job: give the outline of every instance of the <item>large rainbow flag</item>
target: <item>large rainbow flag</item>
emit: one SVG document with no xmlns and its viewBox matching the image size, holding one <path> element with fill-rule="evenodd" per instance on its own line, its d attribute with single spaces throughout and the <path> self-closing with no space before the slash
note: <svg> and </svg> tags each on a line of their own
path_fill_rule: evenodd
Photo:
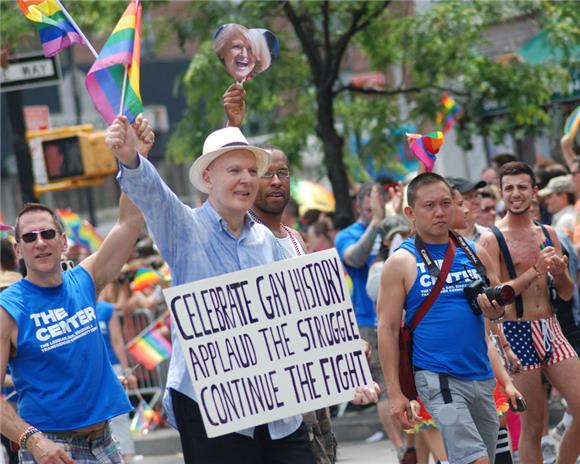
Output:
<svg viewBox="0 0 580 464">
<path fill-rule="evenodd" d="M 74 25 L 66 16 L 60 3 L 56 0 L 18 0 L 18 4 L 24 15 L 30 20 L 36 23 L 45 56 L 49 57 L 76 43 L 85 44 L 83 39 Z"/>
<path fill-rule="evenodd" d="M 86 87 L 96 107 L 107 123 L 111 124 L 115 117 L 121 113 L 127 117 L 130 123 L 134 121 L 137 115 L 143 111 L 140 89 L 140 60 L 141 20 L 142 8 L 139 0 L 132 0 L 101 51 L 97 59 L 89 71 L 86 78 Z M 123 108 L 121 112 L 121 101 L 125 85 Z M 127 67 L 127 81 L 125 81 L 125 71 Z"/>
<path fill-rule="evenodd" d="M 171 343 L 167 341 L 159 330 L 166 325 L 166 316 L 163 315 L 139 334 L 134 339 L 127 343 L 127 350 L 134 359 L 143 365 L 146 369 L 151 370 L 163 361 L 167 359 L 171 356 L 172 348 Z"/>
<path fill-rule="evenodd" d="M 573 132 L 577 132 L 580 125 L 580 106 L 577 106 L 567 119 L 564 128 L 564 134 L 569 135 L 573 133 Z"/>
<path fill-rule="evenodd" d="M 80 218 L 79 215 L 68 209 L 57 209 L 57 212 L 63 223 L 67 237 L 76 245 L 86 248 L 90 253 L 94 253 L 101 246 L 103 239 L 89 222 Z"/>
</svg>

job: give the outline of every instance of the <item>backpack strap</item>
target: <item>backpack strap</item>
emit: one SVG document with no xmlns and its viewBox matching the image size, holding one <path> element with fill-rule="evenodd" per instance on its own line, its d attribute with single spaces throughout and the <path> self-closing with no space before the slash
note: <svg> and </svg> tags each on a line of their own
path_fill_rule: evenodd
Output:
<svg viewBox="0 0 580 464">
<path fill-rule="evenodd" d="M 517 276 L 514 264 L 506 242 L 504 237 L 501 231 L 494 225 L 490 229 L 496 238 L 505 263 L 510 277 L 511 279 L 515 279 Z M 522 319 L 524 310 L 523 301 L 521 295 L 517 295 L 515 301 L 517 319 Z"/>
</svg>

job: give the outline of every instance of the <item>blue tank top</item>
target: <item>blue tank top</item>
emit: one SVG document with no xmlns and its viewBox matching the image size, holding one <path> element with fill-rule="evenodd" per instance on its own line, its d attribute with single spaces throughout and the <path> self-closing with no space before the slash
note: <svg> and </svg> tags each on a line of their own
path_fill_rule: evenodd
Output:
<svg viewBox="0 0 580 464">
<path fill-rule="evenodd" d="M 109 326 L 110 321 L 114 313 L 114 305 L 111 303 L 103 301 L 98 301 L 96 307 L 97 318 L 99 323 L 100 330 L 103 336 L 109 359 L 112 365 L 119 364 L 119 361 L 114 351 L 111 341 Z"/>
<path fill-rule="evenodd" d="M 93 279 L 81 265 L 62 273 L 63 284 L 53 287 L 39 287 L 24 279 L 17 282 L 0 294 L 0 304 L 18 324 L 17 354 L 9 359 L 15 386 L 19 394 L 18 408 L 20 416 L 26 421 L 42 431 L 59 431 L 77 429 L 101 422 L 130 411 L 131 406 L 125 393 L 111 366 L 95 313 L 96 299 Z"/>
<path fill-rule="evenodd" d="M 474 314 L 463 293 L 463 288 L 473 280 L 480 278 L 474 266 L 461 248 L 457 246 L 454 260 L 445 283 L 438 298 L 413 332 L 413 364 L 417 367 L 438 373 L 446 373 L 454 377 L 466 380 L 483 380 L 494 378 L 487 352 L 487 345 L 485 339 L 485 326 L 483 316 Z M 404 241 L 400 247 L 415 255 L 417 266 L 417 277 L 406 297 L 405 306 L 406 310 L 405 323 L 409 324 L 421 304 L 433 288 L 435 281 L 431 276 L 415 247 L 414 238 Z M 425 244 L 440 269 L 448 245 L 444 244 Z M 475 250 L 474 243 L 468 240 L 469 245 Z"/>
</svg>

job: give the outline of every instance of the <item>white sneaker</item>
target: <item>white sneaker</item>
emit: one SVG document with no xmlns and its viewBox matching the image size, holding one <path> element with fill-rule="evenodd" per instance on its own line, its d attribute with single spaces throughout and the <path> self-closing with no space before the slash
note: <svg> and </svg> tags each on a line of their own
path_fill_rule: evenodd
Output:
<svg viewBox="0 0 580 464">
<path fill-rule="evenodd" d="M 567 428 L 562 421 L 557 424 L 558 425 L 549 431 L 551 432 L 549 432 L 552 437 L 553 438 L 559 442 L 562 438 Z"/>
<path fill-rule="evenodd" d="M 374 443 L 383 440 L 384 436 L 384 432 L 380 431 L 378 431 L 376 432 L 365 440 L 366 443 Z"/>
<path fill-rule="evenodd" d="M 547 442 L 541 445 L 541 446 L 544 463 L 545 464 L 552 464 L 556 462 L 557 453 L 557 449 L 555 444 L 550 442 Z"/>
</svg>

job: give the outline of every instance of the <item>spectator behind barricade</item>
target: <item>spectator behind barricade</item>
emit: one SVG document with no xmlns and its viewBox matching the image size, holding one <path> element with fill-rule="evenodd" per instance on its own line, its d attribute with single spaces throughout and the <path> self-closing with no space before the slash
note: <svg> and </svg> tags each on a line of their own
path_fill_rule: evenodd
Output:
<svg viewBox="0 0 580 464">
<path fill-rule="evenodd" d="M 496 169 L 492 166 L 489 166 L 484 169 L 481 173 L 480 178 L 482 181 L 486 182 L 487 185 L 492 185 L 499 186 L 499 180 Z"/>
<path fill-rule="evenodd" d="M 565 233 L 569 238 L 573 237 L 575 226 L 576 228 L 577 214 L 574 206 L 575 198 L 575 186 L 570 175 L 551 178 L 547 186 L 538 192 L 539 197 L 543 198 L 549 213 L 553 214 L 551 225 L 558 231 Z"/>
<path fill-rule="evenodd" d="M 18 267 L 16 255 L 14 251 L 13 246 L 8 239 L 2 238 L 0 244 L 1 247 L 0 252 L 1 263 L 0 278 L 0 291 L 6 288 L 13 283 L 19 280 L 23 277 L 21 273 L 18 272 Z"/>
<path fill-rule="evenodd" d="M 447 179 L 448 183 L 462 195 L 465 205 L 469 209 L 469 213 L 466 219 L 467 228 L 458 231 L 461 235 L 470 240 L 477 241 L 481 235 L 486 229 L 480 225 L 476 224 L 476 220 L 479 214 L 481 205 L 481 199 L 478 190 L 486 186 L 485 182 L 481 181 L 474 182 L 463 178 L 448 177 Z"/>
<path fill-rule="evenodd" d="M 480 191 L 480 207 L 479 212 L 476 217 L 476 224 L 488 228 L 492 227 L 495 223 L 497 216 L 497 209 L 498 197 L 494 185 L 489 185 Z"/>
<path fill-rule="evenodd" d="M 327 222 L 319 220 L 312 224 L 308 228 L 307 239 L 306 244 L 308 253 L 312 253 L 328 249 L 334 246 L 332 238 L 330 235 L 330 229 Z"/>
</svg>

